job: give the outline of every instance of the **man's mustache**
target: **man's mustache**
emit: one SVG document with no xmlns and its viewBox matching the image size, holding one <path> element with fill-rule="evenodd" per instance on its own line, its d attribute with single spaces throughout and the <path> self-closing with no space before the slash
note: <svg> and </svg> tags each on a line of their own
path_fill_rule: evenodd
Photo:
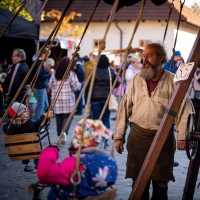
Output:
<svg viewBox="0 0 200 200">
<path fill-rule="evenodd" d="M 153 64 L 147 61 L 146 60 L 143 64 L 144 67 L 146 64 L 147 64 L 151 66 L 152 68 Z"/>
</svg>

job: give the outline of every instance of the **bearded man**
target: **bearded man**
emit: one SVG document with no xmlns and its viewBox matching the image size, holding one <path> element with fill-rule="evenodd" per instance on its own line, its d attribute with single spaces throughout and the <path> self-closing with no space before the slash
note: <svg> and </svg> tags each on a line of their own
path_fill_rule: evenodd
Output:
<svg viewBox="0 0 200 200">
<path fill-rule="evenodd" d="M 117 152 L 121 154 L 123 151 L 123 145 L 125 142 L 125 137 L 128 121 L 132 122 L 132 126 L 127 141 L 127 148 L 128 152 L 127 163 L 126 178 L 133 178 L 133 186 L 136 180 L 149 149 L 159 126 L 166 109 L 169 103 L 176 86 L 176 83 L 172 82 L 175 75 L 163 69 L 162 66 L 167 60 L 166 52 L 163 46 L 158 43 L 150 43 L 145 47 L 143 54 L 143 65 L 141 71 L 134 76 L 130 81 L 127 93 L 120 102 L 114 137 L 115 141 L 115 145 Z M 141 200 L 149 200 L 149 187 L 152 180 L 153 189 L 152 200 L 167 200 L 168 198 L 167 192 L 168 188 L 168 183 L 170 180 L 175 181 L 173 173 L 173 167 L 175 147 L 174 127 L 172 126 L 158 159 L 155 165 L 149 180 L 144 191 Z M 185 142 L 186 124 L 189 113 L 194 110 L 191 102 L 187 94 L 186 94 L 174 122 L 176 126 L 177 136 L 177 149 L 181 150 L 185 150 Z"/>
</svg>

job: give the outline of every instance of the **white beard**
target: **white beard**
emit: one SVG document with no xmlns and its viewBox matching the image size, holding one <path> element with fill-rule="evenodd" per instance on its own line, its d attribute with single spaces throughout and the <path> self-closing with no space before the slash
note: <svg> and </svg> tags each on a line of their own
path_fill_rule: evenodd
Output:
<svg viewBox="0 0 200 200">
<path fill-rule="evenodd" d="M 141 73 L 142 76 L 147 80 L 149 80 L 155 77 L 157 73 L 158 72 L 159 66 L 155 67 L 149 66 L 151 67 L 146 68 L 143 66 L 140 73 Z"/>
</svg>

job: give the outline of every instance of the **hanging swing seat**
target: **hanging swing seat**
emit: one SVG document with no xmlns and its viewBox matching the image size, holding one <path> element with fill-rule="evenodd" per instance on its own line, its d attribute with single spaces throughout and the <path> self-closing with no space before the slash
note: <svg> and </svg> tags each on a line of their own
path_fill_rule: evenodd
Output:
<svg viewBox="0 0 200 200">
<path fill-rule="evenodd" d="M 38 158 L 41 151 L 43 149 L 42 145 L 42 141 L 46 136 L 48 139 L 49 146 L 51 144 L 50 141 L 49 132 L 47 127 L 40 131 L 36 133 L 36 132 L 11 135 L 9 135 L 5 136 L 6 148 L 7 146 L 9 156 L 12 161 L 23 160 L 33 159 L 37 159 Z"/>
</svg>

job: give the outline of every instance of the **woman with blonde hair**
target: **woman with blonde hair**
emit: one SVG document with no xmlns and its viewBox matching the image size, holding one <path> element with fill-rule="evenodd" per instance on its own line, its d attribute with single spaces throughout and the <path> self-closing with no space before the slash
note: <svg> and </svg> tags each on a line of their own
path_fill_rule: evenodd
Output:
<svg viewBox="0 0 200 200">
<path fill-rule="evenodd" d="M 142 67 L 140 58 L 136 56 L 133 56 L 131 59 L 131 64 L 129 65 L 127 71 L 126 69 L 125 77 L 127 85 L 126 90 L 127 90 L 129 83 L 133 76 L 140 71 Z"/>
</svg>

